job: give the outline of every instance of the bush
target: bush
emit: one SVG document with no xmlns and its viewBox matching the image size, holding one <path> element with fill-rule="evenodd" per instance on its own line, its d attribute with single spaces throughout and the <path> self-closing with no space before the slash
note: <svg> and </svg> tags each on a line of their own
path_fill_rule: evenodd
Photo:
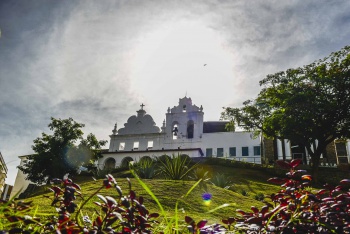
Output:
<svg viewBox="0 0 350 234">
<path fill-rule="evenodd" d="M 240 191 L 241 196 L 242 195 L 245 196 L 249 196 L 249 192 L 243 189 Z"/>
<path fill-rule="evenodd" d="M 1 233 L 125 233 L 151 233 L 155 232 L 170 233 L 177 231 L 183 233 L 238 233 L 350 233 L 350 197 L 349 193 L 350 179 L 344 179 L 336 186 L 326 184 L 323 189 L 314 190 L 309 186 L 312 178 L 306 171 L 297 169 L 302 160 L 294 160 L 290 162 L 277 161 L 278 165 L 288 170 L 286 178 L 273 177 L 268 180 L 272 183 L 281 185 L 281 189 L 266 198 L 266 205 L 260 208 L 253 206 L 249 212 L 237 208 L 237 214 L 241 217 L 231 217 L 222 220 L 224 225 L 216 224 L 207 224 L 210 222 L 204 219 L 196 222 L 189 216 L 184 217 L 187 227 L 178 225 L 177 217 L 170 219 L 166 216 L 164 210 L 156 197 L 144 183 L 135 175 L 137 180 L 156 202 L 160 208 L 164 224 L 158 221 L 159 213 L 149 213 L 146 207 L 142 196 L 137 197 L 128 179 L 128 193 L 124 194 L 112 175 L 108 174 L 99 189 L 89 197 L 84 200 L 80 190 L 80 186 L 68 178 L 64 179 L 53 179 L 51 189 L 53 196 L 51 204 L 57 212 L 57 216 L 49 216 L 39 219 L 35 217 L 37 211 L 31 212 L 32 206 L 31 202 L 14 201 L 0 202 L 0 227 Z M 82 216 L 84 207 L 95 195 L 101 200 L 94 203 L 98 208 L 92 217 Z M 103 196 L 98 194 L 101 190 L 113 188 L 116 194 Z M 197 181 L 181 199 L 185 198 L 198 184 Z M 257 193 L 256 197 L 263 198 L 263 194 Z M 212 210 L 213 211 L 225 206 L 225 204 Z M 176 210 L 179 202 L 177 198 Z"/>
<path fill-rule="evenodd" d="M 133 164 L 131 167 L 140 178 L 147 179 L 153 179 L 158 173 L 158 171 L 155 162 L 151 159 L 147 159 L 145 160 L 141 160 L 138 162 Z"/>
<path fill-rule="evenodd" d="M 215 175 L 210 181 L 213 185 L 226 189 L 228 189 L 233 186 L 233 184 L 231 180 L 230 181 L 229 177 L 223 174 L 218 173 L 218 174 Z"/>
<path fill-rule="evenodd" d="M 165 157 L 161 159 L 158 160 L 159 164 L 159 169 L 161 174 L 165 179 L 174 180 L 182 180 L 187 178 L 197 165 L 198 164 L 192 165 L 192 162 L 189 157 L 184 157 L 180 155 L 174 156 L 173 154 L 172 158 Z"/>
<path fill-rule="evenodd" d="M 263 193 L 260 192 L 254 195 L 254 199 L 259 201 L 263 201 L 265 197 Z"/>
</svg>

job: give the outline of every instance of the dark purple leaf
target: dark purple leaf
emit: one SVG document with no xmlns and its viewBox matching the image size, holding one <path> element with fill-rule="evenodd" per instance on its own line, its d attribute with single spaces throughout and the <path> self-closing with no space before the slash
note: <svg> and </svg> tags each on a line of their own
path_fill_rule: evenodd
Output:
<svg viewBox="0 0 350 234">
<path fill-rule="evenodd" d="M 344 179 L 340 181 L 340 184 L 348 184 L 349 186 L 350 182 L 350 179 Z"/>
<path fill-rule="evenodd" d="M 130 190 L 129 197 L 130 195 L 130 199 L 134 200 L 136 197 L 136 193 L 132 190 Z"/>
<path fill-rule="evenodd" d="M 107 205 L 107 201 L 105 197 L 99 194 L 96 196 L 101 200 Z"/>
<path fill-rule="evenodd" d="M 269 206 L 266 205 L 262 207 L 260 213 L 264 214 L 263 215 L 269 210 Z"/>
<path fill-rule="evenodd" d="M 148 216 L 151 218 L 155 218 L 159 217 L 159 213 L 153 213 Z"/>
<path fill-rule="evenodd" d="M 200 229 L 204 227 L 208 221 L 206 220 L 202 220 L 197 223 L 197 228 Z"/>
<path fill-rule="evenodd" d="M 295 159 L 290 162 L 290 166 L 293 168 L 295 168 L 299 165 L 301 165 L 299 164 L 303 162 L 302 161 L 301 159 Z"/>
<path fill-rule="evenodd" d="M 120 197 L 122 196 L 122 191 L 120 187 L 121 186 L 116 185 L 115 187 Z"/>
<path fill-rule="evenodd" d="M 284 169 L 291 169 L 292 167 L 288 162 L 281 160 L 277 160 L 276 163 L 277 165 Z"/>
<path fill-rule="evenodd" d="M 251 206 L 251 210 L 256 214 L 259 213 L 259 209 L 254 206 Z"/>
<path fill-rule="evenodd" d="M 288 179 L 284 178 L 273 177 L 273 178 L 268 179 L 267 181 L 272 183 L 280 185 L 286 182 Z"/>
<path fill-rule="evenodd" d="M 187 224 L 194 225 L 195 222 L 194 221 L 191 217 L 187 216 L 185 216 L 185 221 Z"/>
</svg>

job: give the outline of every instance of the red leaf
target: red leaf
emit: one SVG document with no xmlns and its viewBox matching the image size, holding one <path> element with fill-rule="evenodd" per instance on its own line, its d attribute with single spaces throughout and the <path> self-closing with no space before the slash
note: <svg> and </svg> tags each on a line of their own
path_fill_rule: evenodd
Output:
<svg viewBox="0 0 350 234">
<path fill-rule="evenodd" d="M 111 207 L 114 205 L 115 205 L 116 207 L 117 203 L 115 199 L 109 196 L 104 197 L 106 198 L 108 206 Z"/>
<path fill-rule="evenodd" d="M 340 181 L 340 184 L 350 184 L 350 179 L 344 179 Z"/>
<path fill-rule="evenodd" d="M 311 181 L 312 180 L 312 176 L 310 175 L 304 175 L 300 178 L 303 180 L 310 180 Z"/>
<path fill-rule="evenodd" d="M 99 216 L 98 216 L 95 221 L 95 225 L 99 227 L 100 226 L 102 225 L 102 221 L 103 222 L 101 217 Z"/>
<path fill-rule="evenodd" d="M 269 206 L 265 205 L 267 206 L 263 206 L 260 212 L 264 215 L 269 209 Z"/>
<path fill-rule="evenodd" d="M 254 206 L 251 206 L 251 209 L 255 214 L 259 212 L 259 209 Z"/>
<path fill-rule="evenodd" d="M 121 186 L 116 185 L 115 187 L 120 197 L 122 196 L 122 191 L 120 187 Z"/>
<path fill-rule="evenodd" d="M 276 164 L 282 168 L 286 169 L 290 169 L 293 167 L 287 162 L 282 160 L 278 160 L 277 159 Z"/>
<path fill-rule="evenodd" d="M 194 223 L 194 220 L 190 217 L 189 216 L 185 216 L 185 222 L 191 225 L 195 224 Z"/>
<path fill-rule="evenodd" d="M 97 197 L 102 200 L 106 205 L 107 203 L 107 201 L 105 197 L 99 194 L 98 193 Z"/>
<path fill-rule="evenodd" d="M 206 225 L 207 221 L 208 220 L 202 220 L 197 223 L 197 228 L 201 229 L 202 228 Z"/>
<path fill-rule="evenodd" d="M 148 216 L 151 218 L 155 218 L 159 217 L 159 214 L 157 213 L 153 213 Z"/>
<path fill-rule="evenodd" d="M 231 223 L 235 222 L 235 218 L 233 217 L 229 217 L 228 220 L 229 224 L 233 224 Z"/>
<path fill-rule="evenodd" d="M 55 195 L 59 195 L 62 191 L 62 189 L 60 187 L 54 186 L 51 188 L 49 189 L 55 193 Z"/>
<path fill-rule="evenodd" d="M 254 224 L 252 223 L 257 224 L 258 224 L 262 222 L 262 218 L 260 217 L 251 217 L 247 219 L 247 222 L 251 224 Z"/>
<path fill-rule="evenodd" d="M 243 216 L 246 215 L 246 212 L 242 211 L 244 210 L 238 209 L 235 211 Z"/>
<path fill-rule="evenodd" d="M 295 159 L 290 162 L 290 166 L 293 168 L 298 167 L 296 166 L 300 165 L 301 162 L 302 164 L 302 160 L 300 159 Z"/>
<path fill-rule="evenodd" d="M 284 183 L 289 179 L 282 178 L 274 177 L 267 180 L 267 181 L 275 184 L 279 184 L 279 185 Z"/>
<path fill-rule="evenodd" d="M 132 190 L 130 190 L 129 197 L 130 195 L 130 199 L 132 199 L 132 200 L 136 198 L 136 193 Z"/>
<path fill-rule="evenodd" d="M 318 191 L 317 194 L 318 195 L 322 195 L 328 191 L 326 189 L 322 189 Z"/>
<path fill-rule="evenodd" d="M 71 186 L 78 190 L 81 190 L 81 188 L 78 184 L 74 183 L 72 183 Z"/>
<path fill-rule="evenodd" d="M 141 195 L 139 198 L 139 202 L 142 206 L 144 199 Z"/>
</svg>

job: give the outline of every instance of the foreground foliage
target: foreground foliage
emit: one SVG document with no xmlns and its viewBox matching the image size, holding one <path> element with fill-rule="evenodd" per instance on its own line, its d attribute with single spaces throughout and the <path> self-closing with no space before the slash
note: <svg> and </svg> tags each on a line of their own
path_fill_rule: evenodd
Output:
<svg viewBox="0 0 350 234">
<path fill-rule="evenodd" d="M 229 217 L 223 219 L 221 223 L 213 223 L 205 219 L 194 220 L 189 212 L 182 221 L 177 218 L 180 212 L 179 201 L 186 198 L 200 184 L 201 180 L 197 181 L 180 200 L 176 198 L 175 213 L 174 217 L 168 217 L 157 197 L 147 185 L 135 174 L 137 180 L 158 205 L 159 212 L 151 213 L 146 207 L 146 201 L 143 196 L 137 196 L 128 178 L 127 193 L 123 192 L 121 188 L 112 175 L 107 175 L 101 186 L 87 198 L 82 197 L 80 186 L 68 178 L 62 179 L 54 179 L 51 189 L 53 195 L 51 205 L 56 208 L 57 217 L 45 216 L 39 219 L 37 211 L 30 213 L 31 204 L 27 202 L 19 202 L 11 201 L 1 205 L 0 219 L 7 219 L 9 224 L 0 223 L 3 230 L 9 230 L 13 233 L 44 232 L 69 233 L 231 233 L 337 233 L 350 233 L 350 179 L 342 179 L 339 186 L 325 185 L 323 189 L 315 190 L 310 187 L 312 178 L 306 171 L 296 169 L 301 164 L 301 160 L 294 160 L 290 162 L 277 161 L 278 165 L 286 170 L 287 178 L 272 177 L 269 182 L 281 185 L 281 189 L 275 193 L 265 196 L 264 201 L 266 205 L 260 208 L 252 206 L 250 211 L 239 209 Z M 95 212 L 89 215 L 84 210 L 85 206 L 94 196 L 100 200 L 94 202 Z M 229 204 L 225 204 L 208 211 L 208 214 L 225 208 Z M 203 200 L 210 201 L 212 195 L 208 191 L 202 195 Z M 102 195 L 105 189 L 111 190 L 110 194 Z M 187 225 L 178 225 L 184 221 Z"/>
</svg>

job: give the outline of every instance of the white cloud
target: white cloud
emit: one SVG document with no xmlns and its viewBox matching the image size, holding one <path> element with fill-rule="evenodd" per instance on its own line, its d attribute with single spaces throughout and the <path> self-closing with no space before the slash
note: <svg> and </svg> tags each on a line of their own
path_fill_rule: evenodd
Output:
<svg viewBox="0 0 350 234">
<path fill-rule="evenodd" d="M 22 1 L 0 2 L 0 27 L 3 33 L 0 42 L 0 150 L 8 163 L 19 155 L 30 153 L 32 140 L 46 132 L 50 117 L 62 118 L 71 117 L 86 124 L 85 132 L 92 132 L 102 139 L 107 139 L 116 121 L 121 128 L 131 114 L 135 114 L 140 104 L 144 102 L 146 111 L 153 116 L 157 125 L 161 125 L 167 107 L 176 105 L 179 98 L 187 93 L 196 105 L 203 105 L 206 120 L 214 120 L 219 118 L 222 106 L 239 105 L 246 99 L 254 97 L 259 91 L 258 81 L 268 74 L 309 63 L 345 46 L 350 35 L 349 20 L 350 3 L 346 1 L 228 1 L 217 0 L 195 1 L 125 1 L 50 1 L 36 0 L 29 3 Z M 14 179 L 13 163 L 11 167 L 10 184 Z"/>
</svg>

